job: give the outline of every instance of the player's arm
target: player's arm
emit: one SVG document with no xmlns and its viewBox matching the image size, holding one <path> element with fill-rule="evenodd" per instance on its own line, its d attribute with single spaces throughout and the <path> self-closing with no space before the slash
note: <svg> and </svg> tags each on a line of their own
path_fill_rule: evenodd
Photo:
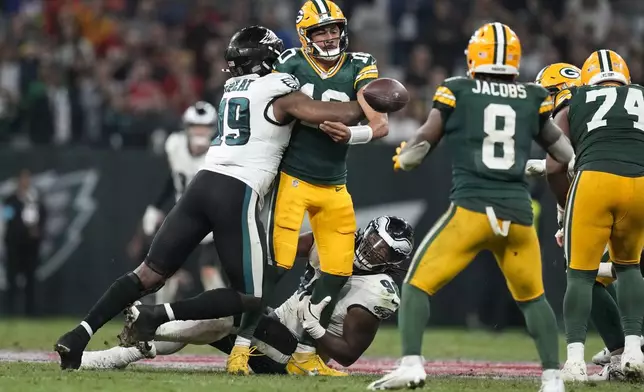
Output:
<svg viewBox="0 0 644 392">
<path fill-rule="evenodd" d="M 550 188 L 554 194 L 560 206 L 565 206 L 567 194 L 570 184 L 568 173 L 569 163 L 565 164 L 561 163 L 556 160 L 549 154 L 546 158 L 546 166 L 547 180 Z M 569 107 L 565 107 L 556 114 L 553 122 L 565 135 L 569 135 L 569 126 L 568 117 Z"/>
<path fill-rule="evenodd" d="M 319 350 L 330 357 L 343 366 L 347 367 L 351 365 L 360 358 L 373 341 L 380 325 L 380 320 L 374 315 L 363 307 L 355 305 L 349 308 L 344 320 L 343 329 L 343 337 L 338 337 L 326 332 L 317 341 Z"/>
<path fill-rule="evenodd" d="M 363 112 L 358 102 L 325 102 L 313 100 L 302 92 L 294 91 L 275 100 L 272 106 L 274 115 L 278 122 L 284 124 L 289 122 L 294 118 L 310 123 L 317 124 L 321 124 L 326 121 L 340 122 L 347 124 L 356 124 L 363 116 Z"/>
</svg>

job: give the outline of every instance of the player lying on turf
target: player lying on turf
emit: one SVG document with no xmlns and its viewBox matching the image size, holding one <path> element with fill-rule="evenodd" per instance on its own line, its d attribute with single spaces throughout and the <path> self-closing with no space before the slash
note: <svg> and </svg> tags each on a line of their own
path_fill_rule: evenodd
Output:
<svg viewBox="0 0 644 392">
<path fill-rule="evenodd" d="M 380 324 L 380 320 L 388 318 L 397 310 L 399 303 L 398 289 L 392 278 L 403 261 L 410 256 L 413 246 L 413 228 L 400 217 L 382 216 L 371 221 L 363 233 L 356 232 L 353 274 L 340 292 L 340 298 L 332 313 L 331 321 L 327 331 L 321 331 L 321 337 L 317 339 L 318 349 L 326 356 L 347 367 L 355 362 L 371 344 Z M 133 347 L 115 347 L 108 350 L 83 353 L 82 368 L 118 368 L 141 359 L 173 353 L 190 344 L 210 344 L 227 353 L 232 349 L 235 339 L 236 322 L 230 317 L 215 320 L 193 321 L 171 321 L 182 306 L 207 307 L 211 304 L 204 301 L 187 300 L 172 304 L 149 306 L 138 305 L 130 308 L 129 313 L 139 313 L 134 327 L 155 331 L 154 341 L 146 344 L 140 342 Z M 308 265 L 297 291 L 283 304 L 268 315 L 263 317 L 255 333 L 253 342 L 258 348 L 250 358 L 249 363 L 255 373 L 277 372 L 284 373 L 288 361 L 298 344 L 298 339 L 304 332 L 321 328 L 316 319 L 325 305 L 308 307 L 308 301 L 300 298 L 309 295 L 320 276 L 319 257 L 312 233 L 306 233 L 299 236 L 297 256 L 308 257 Z M 121 340 L 130 340 L 131 332 L 126 330 Z M 266 356 L 254 356 L 260 352 Z"/>
</svg>

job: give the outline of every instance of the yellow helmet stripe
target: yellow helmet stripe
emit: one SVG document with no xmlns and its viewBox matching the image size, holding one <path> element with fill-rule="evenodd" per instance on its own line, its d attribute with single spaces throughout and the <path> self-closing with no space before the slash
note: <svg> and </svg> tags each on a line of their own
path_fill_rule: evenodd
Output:
<svg viewBox="0 0 644 392">
<path fill-rule="evenodd" d="M 506 31 L 503 25 L 498 22 L 492 23 L 493 27 L 495 46 L 495 50 L 493 59 L 493 63 L 497 65 L 505 65 L 506 50 L 506 46 L 507 38 Z"/>
<path fill-rule="evenodd" d="M 313 3 L 318 13 L 318 14 L 322 14 L 329 13 L 329 11 L 327 7 L 326 2 L 325 0 L 312 0 Z"/>
<path fill-rule="evenodd" d="M 597 53 L 599 59 L 600 65 L 600 70 L 601 72 L 605 72 L 612 71 L 612 63 L 611 59 L 610 52 L 606 50 L 598 50 Z"/>
</svg>

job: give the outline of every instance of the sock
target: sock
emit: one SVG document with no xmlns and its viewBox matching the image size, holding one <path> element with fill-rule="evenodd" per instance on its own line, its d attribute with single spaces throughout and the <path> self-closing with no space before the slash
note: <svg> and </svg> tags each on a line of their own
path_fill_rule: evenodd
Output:
<svg viewBox="0 0 644 392">
<path fill-rule="evenodd" d="M 624 337 L 620 317 L 619 309 L 615 301 L 608 291 L 607 288 L 600 283 L 596 282 L 593 287 L 592 306 L 590 317 L 591 321 L 600 335 L 605 345 L 611 352 L 624 347 Z"/>
<path fill-rule="evenodd" d="M 528 331 L 534 340 L 541 360 L 543 369 L 559 369 L 558 334 L 558 329 L 554 312 L 543 294 L 538 298 L 530 301 L 517 303 L 523 314 L 525 319 Z"/>
<path fill-rule="evenodd" d="M 130 304 L 141 298 L 144 288 L 138 276 L 131 271 L 116 280 L 108 289 L 89 312 L 83 321 L 84 322 L 75 329 L 78 332 L 82 331 L 81 336 L 87 335 L 87 340 L 99 329 L 106 323 L 121 312 L 125 308 Z M 91 330 L 91 335 L 87 329 L 88 326 Z"/>
<path fill-rule="evenodd" d="M 342 276 L 334 275 L 322 272 L 320 278 L 315 283 L 311 298 L 311 304 L 319 304 L 325 297 L 330 296 L 331 300 L 326 306 L 320 316 L 320 325 L 324 328 L 328 327 L 333 311 L 337 303 L 338 298 L 338 294 L 348 280 L 349 276 Z M 315 340 L 306 333 L 305 332 L 299 342 L 309 346 L 315 347 Z"/>
<path fill-rule="evenodd" d="M 421 351 L 423 334 L 430 315 L 430 298 L 428 294 L 408 283 L 404 283 L 402 289 L 402 296 L 399 317 L 399 327 L 402 343 L 403 356 L 421 356 Z"/>
<path fill-rule="evenodd" d="M 224 317 L 243 312 L 244 308 L 240 295 L 236 290 L 227 288 L 206 291 L 194 297 L 174 303 L 170 305 L 176 320 L 206 320 Z M 156 309 L 163 309 L 163 313 L 167 315 L 163 305 L 157 305 Z M 169 322 L 169 319 L 164 320 Z"/>
<path fill-rule="evenodd" d="M 618 301 L 624 336 L 635 335 L 639 336 L 642 331 L 642 319 L 644 316 L 644 308 L 641 301 L 644 296 L 644 282 L 638 264 L 626 265 L 614 264 L 617 274 L 619 282 L 617 290 Z"/>
<path fill-rule="evenodd" d="M 238 335 L 235 341 L 235 346 L 237 346 L 250 347 L 251 341 L 252 340 L 239 336 Z"/>
<path fill-rule="evenodd" d="M 592 307 L 592 290 L 597 274 L 597 270 L 585 271 L 569 268 L 567 272 L 567 288 L 564 298 L 563 309 L 567 343 L 584 343 L 587 335 L 587 323 Z"/>
</svg>

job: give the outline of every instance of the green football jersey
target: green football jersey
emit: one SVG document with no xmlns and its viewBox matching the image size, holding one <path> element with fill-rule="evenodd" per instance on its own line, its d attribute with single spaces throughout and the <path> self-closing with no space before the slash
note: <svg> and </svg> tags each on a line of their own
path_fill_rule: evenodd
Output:
<svg viewBox="0 0 644 392">
<path fill-rule="evenodd" d="M 569 89 L 567 96 L 569 128 L 570 136 L 576 154 L 575 170 L 585 170 L 605 172 L 628 177 L 644 176 L 644 87 L 637 85 L 625 86 L 583 86 Z"/>
<path fill-rule="evenodd" d="M 289 49 L 281 54 L 274 66 L 276 71 L 291 74 L 299 80 L 302 92 L 316 100 L 348 102 L 357 99 L 356 93 L 365 85 L 379 76 L 375 59 L 367 53 L 343 53 L 335 67 L 325 71 L 309 56 L 299 49 Z M 297 120 L 294 126 L 289 146 L 285 152 L 282 162 L 281 170 L 290 175 L 312 184 L 325 185 L 340 185 L 346 183 L 347 169 L 346 164 L 349 145 L 335 142 L 318 128 L 318 124 L 310 124 Z"/>
<path fill-rule="evenodd" d="M 455 77 L 446 80 L 437 90 L 433 100 L 433 107 L 441 111 L 444 125 L 444 138 L 452 154 L 452 175 L 453 181 L 450 199 L 457 205 L 476 212 L 486 213 L 487 206 L 493 208 L 497 218 L 527 225 L 532 224 L 533 217 L 531 198 L 524 172 L 526 163 L 529 158 L 532 142 L 552 112 L 553 102 L 547 91 L 538 85 L 509 82 L 499 82 L 459 77 Z"/>
</svg>

